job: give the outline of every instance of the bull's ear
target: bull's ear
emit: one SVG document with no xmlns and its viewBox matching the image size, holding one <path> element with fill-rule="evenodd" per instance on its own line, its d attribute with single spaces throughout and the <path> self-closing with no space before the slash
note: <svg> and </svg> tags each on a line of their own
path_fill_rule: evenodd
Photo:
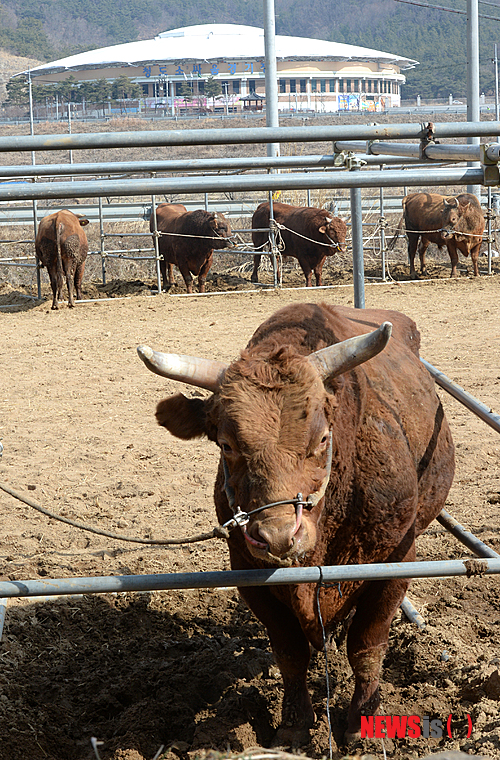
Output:
<svg viewBox="0 0 500 760">
<path fill-rule="evenodd" d="M 205 403 L 202 399 L 196 398 L 188 398 L 181 394 L 176 394 L 160 402 L 157 407 L 156 413 L 156 417 L 158 424 L 166 428 L 173 435 L 179 438 L 187 440 L 199 437 L 206 435 L 205 422 Z"/>
<path fill-rule="evenodd" d="M 326 232 L 326 227 L 327 226 L 323 225 L 319 228 L 319 232 L 323 234 L 327 233 Z"/>
</svg>

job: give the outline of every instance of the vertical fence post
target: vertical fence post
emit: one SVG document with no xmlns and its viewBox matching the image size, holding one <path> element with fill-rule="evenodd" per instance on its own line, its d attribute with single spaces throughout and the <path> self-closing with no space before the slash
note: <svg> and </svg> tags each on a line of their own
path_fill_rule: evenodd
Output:
<svg viewBox="0 0 500 760">
<path fill-rule="evenodd" d="M 386 220 L 384 214 L 384 194 L 383 187 L 380 187 L 379 195 L 380 215 L 380 241 L 381 259 L 382 277 L 382 281 L 386 281 L 386 257 L 385 238 Z M 381 164 L 380 170 L 382 171 L 384 167 Z"/>
<path fill-rule="evenodd" d="M 100 240 L 101 265 L 102 269 L 102 281 L 105 286 L 106 282 L 106 260 L 104 238 L 103 217 L 102 198 L 100 195 L 98 200 L 99 206 L 99 218 Z"/>
<path fill-rule="evenodd" d="M 32 84 L 30 70 L 28 70 L 28 80 L 29 102 L 30 128 L 30 133 L 33 137 L 34 133 L 33 103 Z M 41 301 L 41 263 L 36 259 L 37 299 Z M 33 213 L 34 237 L 36 241 L 38 223 L 37 216 L 37 202 L 35 198 L 32 203 Z M 36 165 L 36 160 L 35 151 L 31 151 L 31 162 L 33 166 Z M 36 183 L 36 176 L 32 181 Z"/>
<path fill-rule="evenodd" d="M 38 300 L 41 300 L 41 263 L 36 258 L 36 268 L 37 290 L 37 296 Z M 32 203 L 33 211 L 33 219 L 34 237 L 36 241 L 38 225 L 37 214 L 37 201 L 33 199 L 33 205 Z M 33 179 L 36 181 L 36 178 Z"/>
<path fill-rule="evenodd" d="M 271 256 L 273 271 L 273 279 L 274 287 L 278 287 L 278 276 L 276 250 L 276 245 L 275 224 L 273 206 L 273 195 L 272 191 L 269 191 L 269 204 L 270 208 L 269 229 Z M 281 267 L 280 270 L 280 281 L 282 277 Z"/>
<path fill-rule="evenodd" d="M 492 187 L 488 186 L 487 191 L 487 248 L 488 270 L 488 275 L 492 275 L 492 210 L 491 205 L 492 197 L 491 188 Z"/>
<path fill-rule="evenodd" d="M 363 248 L 363 235 L 362 212 L 361 192 L 360 188 L 350 188 L 351 219 L 352 242 L 353 258 L 354 304 L 355 308 L 365 308 L 364 273 Z M 351 170 L 354 171 L 359 171 L 358 167 Z"/>
<path fill-rule="evenodd" d="M 162 291 L 161 272 L 160 265 L 159 240 L 157 224 L 156 207 L 156 196 L 152 194 L 151 199 L 152 208 L 151 213 L 151 218 L 153 222 L 153 240 L 155 255 L 155 261 L 158 293 L 160 294 Z"/>
</svg>

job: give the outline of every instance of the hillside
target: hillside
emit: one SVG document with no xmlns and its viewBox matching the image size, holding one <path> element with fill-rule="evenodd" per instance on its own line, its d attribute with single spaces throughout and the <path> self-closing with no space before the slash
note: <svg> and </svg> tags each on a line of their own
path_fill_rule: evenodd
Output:
<svg viewBox="0 0 500 760">
<path fill-rule="evenodd" d="M 305 14 L 303 0 L 275 0 L 277 34 L 304 36 L 361 45 L 407 56 L 420 62 L 416 69 L 408 71 L 403 97 L 447 97 L 449 93 L 464 97 L 466 90 L 466 16 L 409 5 L 390 0 L 337 0 L 334 7 L 325 0 L 309 0 Z M 188 0 L 181 4 L 165 0 L 123 0 L 118 4 L 102 0 L 5 0 L 0 6 L 0 47 L 14 55 L 49 60 L 87 49 L 154 37 L 159 32 L 178 27 L 202 23 L 226 22 L 263 26 L 262 4 L 249 0 Z M 481 90 L 488 94 L 494 94 L 494 73 L 492 61 L 499 28 L 495 22 L 485 19 L 480 24 Z M 447 7 L 465 10 L 465 0 L 448 0 Z M 495 16 L 494 9 L 483 12 Z"/>
<path fill-rule="evenodd" d="M 13 75 L 17 73 L 34 67 L 43 62 L 40 59 L 17 56 L 10 53 L 5 50 L 0 50 L 0 102 L 5 100 L 6 96 L 6 84 Z"/>
</svg>

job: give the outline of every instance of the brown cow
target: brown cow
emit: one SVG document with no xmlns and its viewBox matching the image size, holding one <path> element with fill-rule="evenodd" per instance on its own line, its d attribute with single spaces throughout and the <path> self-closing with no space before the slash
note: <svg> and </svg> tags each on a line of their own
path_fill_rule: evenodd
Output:
<svg viewBox="0 0 500 760">
<path fill-rule="evenodd" d="M 176 395 L 159 402 L 156 420 L 178 438 L 189 439 L 205 435 L 219 446 L 221 455 L 214 493 L 218 520 L 225 525 L 239 509 L 247 515 L 229 535 L 228 542 L 232 569 L 268 568 L 411 561 L 415 559 L 415 539 L 442 509 L 454 474 L 454 446 L 432 378 L 419 360 L 420 335 L 413 320 L 398 312 L 309 304 L 292 304 L 278 311 L 258 328 L 240 358 L 230 364 L 155 352 L 139 346 L 139 354 L 148 367 L 158 374 L 214 391 L 206 400 Z M 343 582 L 318 589 L 314 584 L 240 588 L 240 594 L 266 628 L 284 681 L 282 723 L 275 741 L 289 745 L 306 741 L 315 719 L 306 681 L 311 645 L 321 651 L 326 636 L 349 615 L 347 654 L 355 676 L 355 687 L 348 717 L 348 738 L 360 731 L 361 714 L 374 714 L 379 702 L 378 676 L 387 645 L 390 623 L 408 588 L 407 580 Z"/>
<path fill-rule="evenodd" d="M 213 250 L 233 247 L 230 224 L 223 216 L 200 209 L 189 212 L 183 204 L 166 204 L 158 205 L 156 210 L 157 230 L 161 233 L 159 240 L 160 265 L 164 290 L 169 290 L 175 283 L 173 267 L 177 266 L 183 277 L 188 293 L 193 293 L 193 281 L 192 274 L 198 276 L 198 288 L 200 293 L 205 292 L 205 282 L 213 260 Z M 154 232 L 154 218 L 151 214 L 150 223 L 150 231 Z"/>
<path fill-rule="evenodd" d="M 52 310 L 57 310 L 63 287 L 63 273 L 66 279 L 68 294 L 68 307 L 75 307 L 72 288 L 74 283 L 77 301 L 82 299 L 81 287 L 88 250 L 88 244 L 86 235 L 82 228 L 89 223 L 88 219 L 81 215 L 77 215 L 65 209 L 44 217 L 41 221 L 36 235 L 35 246 L 36 257 L 42 266 L 47 267 L 53 294 Z"/>
<path fill-rule="evenodd" d="M 403 218 L 408 240 L 408 255 L 410 267 L 410 277 L 416 278 L 414 261 L 419 239 L 425 233 L 426 245 L 420 251 L 420 262 L 421 274 L 425 274 L 425 251 L 429 242 L 435 243 L 439 246 L 446 244 L 458 222 L 459 217 L 458 200 L 452 196 L 447 197 L 434 193 L 414 193 L 406 196 L 402 199 L 403 209 Z"/>
<path fill-rule="evenodd" d="M 451 277 L 457 277 L 458 250 L 466 257 L 471 256 L 474 277 L 479 275 L 478 258 L 482 242 L 482 238 L 485 226 L 485 220 L 479 201 L 475 195 L 465 193 L 457 196 L 459 218 L 454 227 L 455 231 L 454 235 L 439 238 L 437 234 L 433 241 L 426 235 L 422 234 L 419 246 L 419 257 L 425 268 L 425 254 L 430 242 L 436 243 L 440 249 L 445 245 L 450 256 L 451 264 Z"/>
<path fill-rule="evenodd" d="M 322 285 L 322 271 L 326 256 L 333 255 L 338 251 L 344 252 L 347 229 L 346 223 L 338 217 L 333 217 L 328 210 L 312 207 L 297 207 L 282 203 L 273 203 L 273 215 L 276 222 L 286 228 L 278 230 L 284 244 L 283 255 L 297 258 L 306 278 L 306 286 L 311 287 L 312 273 L 314 271 L 317 286 Z M 270 204 L 266 202 L 259 205 L 253 215 L 251 228 L 256 229 L 269 227 L 270 211 Z M 268 244 L 268 231 L 260 232 L 252 232 L 253 245 L 257 249 L 261 249 Z M 254 257 L 254 266 L 250 281 L 258 283 L 258 271 L 262 255 L 257 253 Z"/>
</svg>

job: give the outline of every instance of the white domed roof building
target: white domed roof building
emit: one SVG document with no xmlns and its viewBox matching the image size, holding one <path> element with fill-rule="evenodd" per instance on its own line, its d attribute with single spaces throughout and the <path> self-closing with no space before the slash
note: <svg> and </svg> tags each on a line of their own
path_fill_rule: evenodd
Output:
<svg viewBox="0 0 500 760">
<path fill-rule="evenodd" d="M 30 73 L 34 83 L 58 82 L 72 75 L 80 82 L 105 78 L 112 81 L 124 75 L 141 85 L 145 99 L 162 100 L 162 104 L 180 113 L 188 104 L 182 96 L 187 81 L 192 92 L 191 105 L 199 109 L 235 111 L 260 108 L 265 104 L 265 69 L 264 30 L 255 27 L 229 24 L 203 24 L 162 32 L 153 39 L 112 46 L 82 53 L 36 67 Z M 314 39 L 275 35 L 275 48 L 277 63 L 279 110 L 329 112 L 344 110 L 381 110 L 400 105 L 400 89 L 405 80 L 403 70 L 413 67 L 418 62 L 402 56 L 345 44 Z M 205 96 L 205 84 L 211 77 L 220 82 L 223 95 L 215 101 Z"/>
</svg>

